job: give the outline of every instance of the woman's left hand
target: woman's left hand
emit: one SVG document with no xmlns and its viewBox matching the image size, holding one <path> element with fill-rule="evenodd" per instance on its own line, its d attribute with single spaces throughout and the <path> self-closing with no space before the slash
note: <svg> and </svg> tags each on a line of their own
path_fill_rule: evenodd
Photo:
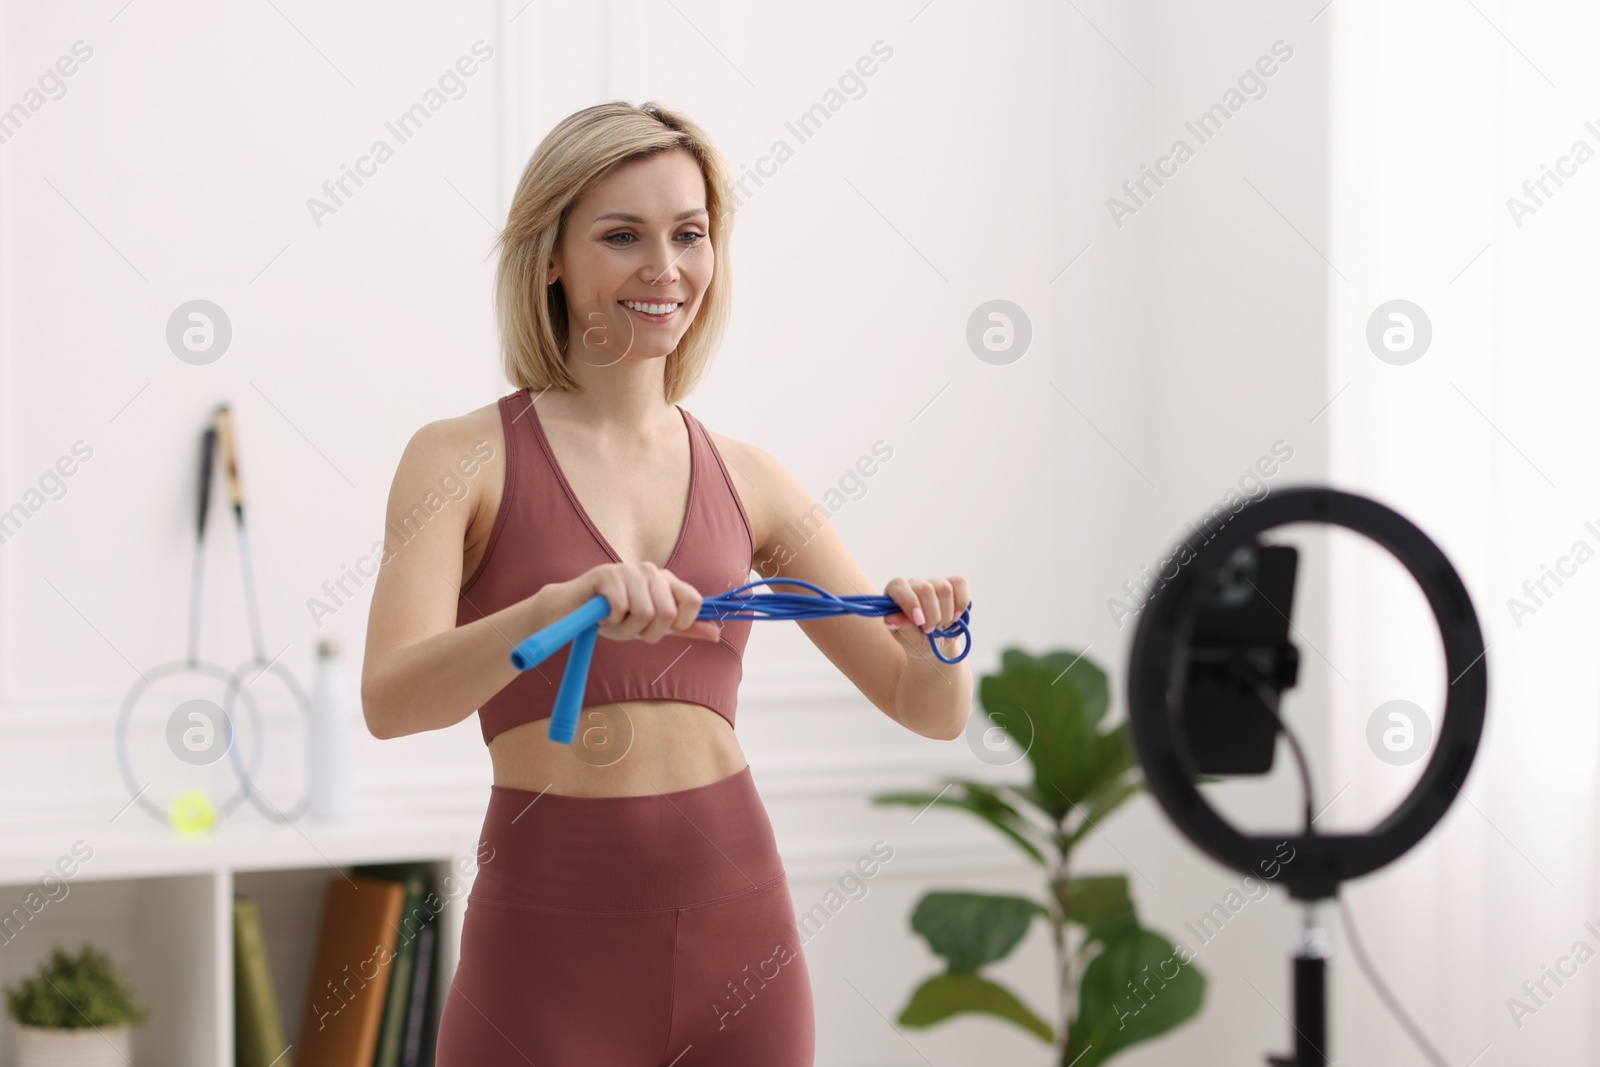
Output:
<svg viewBox="0 0 1600 1067">
<path fill-rule="evenodd" d="M 885 592 L 902 610 L 882 617 L 890 629 L 897 629 L 912 624 L 926 633 L 948 627 L 966 611 L 971 602 L 968 581 L 960 575 L 947 578 L 894 578 L 886 585 Z M 953 644 L 960 638 L 941 639 Z"/>
</svg>

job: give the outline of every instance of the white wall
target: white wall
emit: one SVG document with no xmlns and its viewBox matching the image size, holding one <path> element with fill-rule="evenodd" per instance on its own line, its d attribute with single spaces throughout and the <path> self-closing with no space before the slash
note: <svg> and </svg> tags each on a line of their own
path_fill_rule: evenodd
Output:
<svg viewBox="0 0 1600 1067">
<path fill-rule="evenodd" d="M 1068 8 L 1069 27 L 1087 54 L 1077 113 L 1122 129 L 1097 140 L 1068 135 L 1073 164 L 1087 172 L 1089 188 L 1070 202 L 1085 216 L 1084 237 L 1093 246 L 1068 277 L 1088 266 L 1075 302 L 1085 315 L 1069 342 L 1067 367 L 1095 385 L 1084 410 L 1131 461 L 1126 463 L 1074 413 L 1067 448 L 1091 479 L 1080 498 L 1098 533 L 1069 564 L 1087 599 L 1101 601 L 1159 558 L 1188 522 L 1239 488 L 1241 475 L 1281 440 L 1294 454 L 1268 482 L 1272 489 L 1327 481 L 1325 358 L 1325 158 L 1322 146 L 1326 37 L 1322 25 L 1280 5 L 1205 6 L 1159 3 L 1139 6 L 1119 20 L 1113 5 L 1079 6 L 1110 43 Z M 1206 1011 L 1194 1026 L 1126 1057 L 1127 1064 L 1256 1062 L 1290 1047 L 1289 962 L 1301 915 L 1279 888 L 1241 911 L 1197 957 L 1209 980 Z M 1241 876 L 1200 856 L 1147 802 L 1108 830 L 1112 843 L 1149 876 L 1135 879 L 1141 910 L 1155 926 L 1195 944 L 1183 928 L 1237 887 Z M 1328 665 L 1312 649 L 1325 647 L 1326 562 L 1316 532 L 1298 529 L 1278 535 L 1303 549 L 1294 616 L 1303 672 L 1284 709 L 1313 754 L 1314 776 L 1321 783 Z M 1211 789 L 1216 805 L 1245 826 L 1293 830 L 1299 791 L 1282 745 L 1273 776 Z M 1280 40 L 1293 56 L 1275 64 L 1259 99 L 1250 99 L 1204 144 L 1187 128 Z M 1118 230 L 1104 200 L 1168 152 L 1179 138 L 1195 153 Z M 1091 611 L 1071 628 L 1116 666 L 1119 707 L 1132 624 L 1121 630 Z M 1126 866 L 1109 846 L 1096 857 L 1097 865 Z"/>
<path fill-rule="evenodd" d="M 684 405 L 718 430 L 762 445 L 820 495 L 881 437 L 895 456 L 834 522 L 880 586 L 895 574 L 966 573 L 974 588 L 975 672 L 991 670 L 1005 646 L 1084 649 L 1112 672 L 1119 715 L 1127 639 L 1106 603 L 1280 439 L 1295 450 L 1274 486 L 1324 480 L 1327 391 L 1324 134 L 1326 21 L 1261 2 L 1219 14 L 1176 4 L 845 5 L 614 4 L 576 12 L 507 0 L 498 4 L 228 9 L 139 5 L 87 14 L 4 7 L 0 102 L 8 104 L 80 37 L 95 54 L 0 153 L 0 503 L 10 504 L 80 437 L 95 455 L 0 553 L 0 818 L 17 825 L 59 816 L 88 826 L 128 801 L 112 759 L 111 724 L 137 670 L 182 654 L 190 560 L 193 438 L 216 401 L 235 405 L 267 643 L 304 679 L 318 635 L 362 647 L 366 592 L 315 627 L 305 602 L 371 547 L 400 448 L 418 426 L 509 392 L 496 367 L 487 252 L 520 168 L 546 129 L 574 109 L 616 95 L 686 108 L 737 166 L 754 163 L 880 39 L 894 55 L 748 199 L 736 227 L 737 314 L 708 380 Z M 964 746 L 909 736 L 874 711 L 796 631 L 773 625 L 752 638 L 739 725 L 804 909 L 880 837 L 897 849 L 886 872 L 808 946 L 819 1008 L 819 1063 L 1048 1062 L 1048 1052 L 1010 1027 L 980 1019 L 901 1034 L 887 1024 L 934 962 L 908 928 L 909 908 L 929 886 L 1038 890 L 1007 849 L 958 817 L 868 807 L 868 794 L 986 770 Z M 1198 1022 L 1119 1061 L 1137 1064 L 1250 1060 L 1287 1045 L 1287 952 L 1298 917 L 1276 890 L 1199 953 L 1211 985 Z M 1130 871 L 1146 921 L 1171 934 L 1221 900 L 1239 876 L 1200 858 L 1147 801 L 1137 801 L 1083 852 L 1085 869 Z M 490 770 L 475 723 L 442 733 L 360 745 L 361 801 L 371 809 L 422 807 L 480 817 Z M 495 57 L 338 212 L 314 226 L 306 202 L 480 37 Z M 234 663 L 248 654 L 233 539 L 219 512 L 210 531 L 204 648 Z M 230 353 L 207 368 L 183 365 L 164 347 L 163 327 L 174 306 L 198 295 L 224 306 L 236 330 Z M 1024 359 L 1000 368 L 976 360 L 963 338 L 973 308 L 998 297 L 1025 308 L 1034 338 Z M 1295 53 L 1206 145 L 1183 130 L 1281 38 Z M 1197 150 L 1159 194 L 1117 227 L 1106 202 L 1182 136 Z M 1253 817 L 1288 825 L 1297 790 L 1283 771 L 1233 792 L 1225 802 Z M 1049 948 L 1042 927 L 1001 973 L 1040 1010 L 1050 1006 Z M 1320 749 L 1326 670 L 1311 657 L 1291 711 Z M 1297 624 L 1320 644 L 1325 610 L 1321 564 L 1309 559 Z M 267 782 L 293 793 L 294 720 L 277 724 Z"/>
<path fill-rule="evenodd" d="M 1483 742 L 1463 794 L 1431 836 L 1399 864 L 1350 887 L 1364 937 L 1389 981 L 1452 1063 L 1593 1063 L 1596 987 L 1591 958 L 1600 942 L 1585 926 L 1600 917 L 1594 884 L 1596 777 L 1595 577 L 1574 559 L 1600 544 L 1586 524 L 1600 519 L 1591 462 L 1596 371 L 1589 341 L 1597 273 L 1592 247 L 1600 201 L 1593 159 L 1600 140 L 1592 130 L 1594 10 L 1578 4 L 1336 4 L 1331 16 L 1331 248 L 1350 283 L 1332 283 L 1330 389 L 1350 385 L 1332 414 L 1338 478 L 1402 509 L 1445 548 L 1472 595 L 1488 648 L 1489 707 Z M 1389 611 L 1390 577 L 1353 568 L 1335 603 L 1334 656 L 1357 683 L 1334 695 L 1338 780 L 1351 782 L 1349 818 L 1370 818 L 1394 803 L 1410 778 L 1372 759 L 1359 738 L 1367 716 L 1380 700 L 1408 696 L 1438 720 L 1447 684 L 1432 621 Z M 1395 1064 L 1419 1062 L 1359 976 L 1346 969 L 1335 995 L 1346 1008 L 1340 1046 L 1360 1063 Z M 1432 321 L 1432 347 L 1415 363 L 1392 367 L 1370 357 L 1362 333 L 1375 306 L 1398 297 L 1420 305 Z M 1559 166 L 1567 176 L 1529 197 L 1522 185 Z M 1570 157 L 1579 140 L 1587 144 L 1586 166 Z M 1544 574 L 1559 565 L 1567 574 L 1556 586 Z"/>
</svg>

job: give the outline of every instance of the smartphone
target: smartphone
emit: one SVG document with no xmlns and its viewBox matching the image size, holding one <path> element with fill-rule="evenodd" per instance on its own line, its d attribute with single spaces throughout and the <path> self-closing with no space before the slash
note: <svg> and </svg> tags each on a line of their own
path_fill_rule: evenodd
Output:
<svg viewBox="0 0 1600 1067">
<path fill-rule="evenodd" d="M 1298 550 L 1288 545 L 1263 545 L 1253 540 L 1235 549 L 1221 564 L 1202 576 L 1196 605 L 1190 618 L 1188 643 L 1181 656 L 1186 661 L 1180 718 L 1198 776 L 1261 775 L 1271 772 L 1278 731 L 1277 711 L 1283 690 L 1296 684 L 1299 651 L 1289 640 Z"/>
</svg>

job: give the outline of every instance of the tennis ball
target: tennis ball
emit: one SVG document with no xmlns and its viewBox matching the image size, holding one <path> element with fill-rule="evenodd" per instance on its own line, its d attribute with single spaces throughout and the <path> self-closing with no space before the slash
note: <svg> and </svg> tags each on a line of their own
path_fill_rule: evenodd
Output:
<svg viewBox="0 0 1600 1067">
<path fill-rule="evenodd" d="M 169 809 L 169 822 L 180 834 L 189 835 L 208 832 L 215 825 L 216 815 L 205 793 L 199 790 L 188 790 L 179 794 L 173 801 Z"/>
</svg>

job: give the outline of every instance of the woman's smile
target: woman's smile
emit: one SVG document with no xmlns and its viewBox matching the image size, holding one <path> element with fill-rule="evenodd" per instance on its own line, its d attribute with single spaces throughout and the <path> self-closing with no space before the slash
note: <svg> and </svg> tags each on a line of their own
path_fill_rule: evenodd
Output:
<svg viewBox="0 0 1600 1067">
<path fill-rule="evenodd" d="M 648 323 L 665 323 L 672 320 L 682 306 L 682 301 L 667 301 L 651 302 L 622 300 L 618 302 L 638 318 Z"/>
</svg>

